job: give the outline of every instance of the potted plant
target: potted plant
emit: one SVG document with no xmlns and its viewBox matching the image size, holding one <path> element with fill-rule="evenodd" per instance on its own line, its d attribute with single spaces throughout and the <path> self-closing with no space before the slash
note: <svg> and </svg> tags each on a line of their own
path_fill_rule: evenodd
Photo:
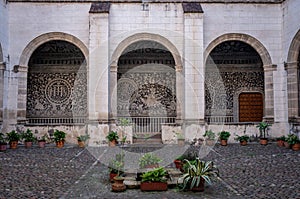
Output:
<svg viewBox="0 0 300 199">
<path fill-rule="evenodd" d="M 163 161 L 158 157 L 155 155 L 151 153 L 147 153 L 143 155 L 139 160 L 139 166 L 141 169 L 146 168 L 155 168 L 159 167 L 159 162 Z"/>
<path fill-rule="evenodd" d="M 105 137 L 107 138 L 109 142 L 109 146 L 113 147 L 116 146 L 117 142 L 117 141 L 119 138 L 119 137 L 116 131 L 110 131 L 108 135 Z"/>
<path fill-rule="evenodd" d="M 87 134 L 83 135 L 81 135 L 77 137 L 78 145 L 80 148 L 84 148 L 85 146 L 85 142 L 91 137 Z"/>
<path fill-rule="evenodd" d="M 223 146 L 227 146 L 227 142 L 231 134 L 230 133 L 230 132 L 225 131 L 221 131 L 219 134 L 219 138 L 221 141 L 221 145 Z"/>
<path fill-rule="evenodd" d="M 126 190 L 126 187 L 124 183 L 123 184 L 124 178 L 124 177 L 120 176 L 123 174 L 124 164 L 124 155 L 126 155 L 122 152 L 121 154 L 116 154 L 116 159 L 111 162 L 110 163 L 110 178 L 113 178 L 112 191 L 115 192 L 122 192 Z M 113 172 L 117 173 L 115 174 L 117 175 L 113 175 Z"/>
<path fill-rule="evenodd" d="M 148 171 L 142 174 L 142 179 L 140 187 L 141 191 L 166 191 L 168 188 L 167 180 L 168 178 L 168 174 L 166 170 L 162 167 L 160 167 L 153 170 L 149 171 Z"/>
<path fill-rule="evenodd" d="M 277 144 L 279 147 L 283 147 L 284 145 L 285 140 L 286 142 L 286 137 L 285 136 L 281 136 L 277 138 L 276 137 Z"/>
<path fill-rule="evenodd" d="M 201 161 L 198 157 L 197 159 L 196 157 L 194 165 L 188 160 L 184 160 L 187 166 L 187 171 L 178 180 L 178 181 L 182 181 L 182 184 L 178 184 L 181 189 L 184 190 L 188 189 L 194 191 L 204 191 L 204 185 L 206 181 L 209 185 L 210 184 L 212 183 L 212 179 L 219 176 L 219 171 L 213 163 L 214 162 L 208 161 Z"/>
<path fill-rule="evenodd" d="M 12 149 L 16 149 L 18 144 L 18 142 L 20 139 L 21 138 L 19 133 L 18 133 L 14 130 L 10 131 L 12 132 L 7 133 L 7 139 L 9 142 L 10 148 Z"/>
<path fill-rule="evenodd" d="M 0 133 L 0 151 L 6 151 L 7 147 L 7 144 L 6 139 L 3 133 Z"/>
<path fill-rule="evenodd" d="M 40 148 L 44 148 L 47 140 L 48 138 L 47 134 L 43 135 L 43 136 L 38 138 L 38 145 Z"/>
<path fill-rule="evenodd" d="M 25 148 L 29 148 L 32 147 L 33 142 L 36 140 L 36 137 L 33 135 L 32 130 L 28 129 L 26 131 L 21 133 L 21 137 L 24 141 Z"/>
<path fill-rule="evenodd" d="M 182 173 L 183 171 L 183 160 L 187 158 L 183 155 L 181 155 L 174 160 L 175 167 L 181 171 Z"/>
<path fill-rule="evenodd" d="M 234 139 L 240 142 L 240 145 L 244 146 L 247 145 L 248 142 L 250 138 L 249 136 L 245 134 L 246 135 L 238 136 Z"/>
<path fill-rule="evenodd" d="M 176 133 L 177 137 L 177 144 L 180 146 L 184 146 L 185 144 L 185 139 L 183 134 L 181 133 Z"/>
<path fill-rule="evenodd" d="M 206 144 L 210 146 L 214 145 L 215 143 L 215 136 L 216 136 L 214 132 L 212 130 L 208 130 L 204 133 L 203 137 L 204 136 Z"/>
<path fill-rule="evenodd" d="M 120 141 L 121 139 L 121 145 L 124 145 L 126 141 L 127 137 L 126 134 L 125 130 L 126 132 L 126 126 L 129 126 L 130 124 L 130 120 L 126 118 L 120 118 L 118 123 L 121 128 Z"/>
<path fill-rule="evenodd" d="M 291 146 L 294 151 L 296 151 L 300 150 L 300 141 L 297 135 L 293 134 L 290 134 L 287 139 L 287 141 Z"/>
<path fill-rule="evenodd" d="M 268 140 L 266 136 L 268 127 L 269 127 L 272 125 L 265 122 L 261 122 L 256 126 L 259 130 L 260 134 L 260 144 L 262 145 L 266 145 L 268 144 Z"/>
<path fill-rule="evenodd" d="M 54 139 L 56 143 L 57 148 L 62 148 L 64 145 L 66 134 L 64 131 L 61 131 L 56 129 L 53 135 L 54 137 Z"/>
</svg>

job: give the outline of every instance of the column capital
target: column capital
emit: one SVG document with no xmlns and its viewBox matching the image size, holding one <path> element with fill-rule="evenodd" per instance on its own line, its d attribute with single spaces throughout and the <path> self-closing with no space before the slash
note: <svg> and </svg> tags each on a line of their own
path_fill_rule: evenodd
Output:
<svg viewBox="0 0 300 199">
<path fill-rule="evenodd" d="M 110 67 L 110 72 L 117 72 L 118 67 L 119 66 L 115 64 L 111 64 Z"/>
<path fill-rule="evenodd" d="M 6 68 L 6 62 L 0 62 L 0 70 L 5 70 Z"/>
<path fill-rule="evenodd" d="M 269 65 L 264 65 L 263 67 L 265 72 L 269 72 L 274 71 L 277 69 L 277 65 L 273 64 Z"/>
<path fill-rule="evenodd" d="M 285 70 L 296 69 L 298 68 L 298 62 L 290 62 L 288 63 L 284 63 L 284 66 Z"/>
</svg>

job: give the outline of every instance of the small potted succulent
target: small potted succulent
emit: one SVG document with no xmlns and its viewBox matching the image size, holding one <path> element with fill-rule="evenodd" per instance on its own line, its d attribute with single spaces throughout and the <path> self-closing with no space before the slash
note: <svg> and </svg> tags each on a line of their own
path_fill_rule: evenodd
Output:
<svg viewBox="0 0 300 199">
<path fill-rule="evenodd" d="M 139 166 L 141 169 L 146 168 L 155 168 L 159 167 L 159 162 L 163 161 L 158 157 L 155 155 L 151 153 L 147 153 L 143 155 L 139 160 Z"/>
<path fill-rule="evenodd" d="M 219 134 L 219 138 L 222 146 L 227 146 L 227 142 L 231 134 L 229 133 L 231 132 L 225 131 L 221 131 Z"/>
<path fill-rule="evenodd" d="M 204 133 L 203 137 L 204 135 L 206 145 L 211 146 L 213 146 L 215 143 L 215 139 L 216 135 L 212 130 L 208 130 Z"/>
<path fill-rule="evenodd" d="M 115 131 L 110 131 L 106 137 L 107 138 L 109 142 L 109 146 L 113 147 L 116 146 L 117 142 L 117 141 L 119 138 L 118 133 Z"/>
<path fill-rule="evenodd" d="M 6 138 L 3 133 L 0 133 L 0 151 L 6 151 L 7 147 L 7 143 Z"/>
<path fill-rule="evenodd" d="M 243 146 L 247 145 L 248 142 L 250 138 L 248 135 L 245 134 L 241 136 L 238 136 L 234 139 L 238 141 L 239 141 L 241 146 Z"/>
<path fill-rule="evenodd" d="M 192 164 L 190 160 L 184 160 L 187 166 L 187 170 L 185 172 L 178 180 L 178 181 L 182 181 L 182 183 L 178 183 L 178 185 L 182 190 L 186 190 L 187 189 L 193 191 L 204 191 L 204 186 L 205 182 L 209 184 L 212 184 L 212 180 L 215 178 L 219 176 L 219 171 L 213 163 L 214 162 L 208 161 L 202 161 L 198 158 L 196 158 Z"/>
<path fill-rule="evenodd" d="M 268 143 L 268 138 L 266 137 L 268 128 L 269 127 L 272 125 L 265 122 L 261 122 L 256 126 L 259 130 L 260 134 L 260 144 L 263 145 L 267 145 Z"/>
<path fill-rule="evenodd" d="M 87 134 L 83 135 L 81 135 L 77 137 L 78 145 L 80 148 L 84 148 L 85 146 L 85 142 L 91 137 Z"/>
<path fill-rule="evenodd" d="M 12 149 L 16 149 L 18 145 L 18 143 L 21 137 L 19 133 L 18 133 L 14 130 L 10 131 L 12 132 L 7 133 L 7 139 L 9 142 L 10 148 Z"/>
<path fill-rule="evenodd" d="M 26 131 L 21 133 L 21 137 L 24 141 L 24 144 L 26 148 L 28 148 L 32 147 L 33 143 L 34 142 L 36 141 L 36 137 L 33 135 L 32 130 L 28 129 Z"/>
<path fill-rule="evenodd" d="M 168 172 L 162 167 L 160 167 L 153 170 L 148 171 L 142 174 L 142 180 L 140 186 L 141 191 L 166 191 L 168 188 L 167 180 L 168 178 Z"/>
<path fill-rule="evenodd" d="M 53 137 L 54 135 L 54 139 L 56 143 L 57 148 L 62 148 L 64 145 L 66 134 L 64 131 L 61 131 L 56 129 L 54 132 Z"/>
</svg>

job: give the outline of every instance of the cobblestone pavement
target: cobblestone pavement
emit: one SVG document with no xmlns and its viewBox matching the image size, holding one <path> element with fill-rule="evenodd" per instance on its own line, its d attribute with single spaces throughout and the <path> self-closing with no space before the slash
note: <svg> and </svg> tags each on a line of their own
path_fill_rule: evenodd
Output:
<svg viewBox="0 0 300 199">
<path fill-rule="evenodd" d="M 6 152 L 0 152 L 0 198 L 94 198 L 112 198 L 116 199 L 131 198 L 139 198 L 148 199 L 157 198 L 161 199 L 192 198 L 281 198 L 291 198 L 300 199 L 300 152 L 296 152 L 289 149 L 277 147 L 275 143 L 264 146 L 255 143 L 247 146 L 241 146 L 237 144 L 230 144 L 225 147 L 217 145 L 207 154 L 202 155 L 203 159 L 214 161 L 220 170 L 220 179 L 216 180 L 212 186 L 206 185 L 204 192 L 196 193 L 179 191 L 175 188 L 170 188 L 165 192 L 142 192 L 138 189 L 128 189 L 122 193 L 115 193 L 111 192 L 111 185 L 108 178 L 107 159 L 106 155 L 108 148 L 96 149 L 98 148 L 89 148 L 83 149 L 70 145 L 60 149 L 55 148 L 53 145 L 49 145 L 45 148 L 34 147 L 27 149 L 22 146 L 15 150 L 8 149 Z"/>
</svg>

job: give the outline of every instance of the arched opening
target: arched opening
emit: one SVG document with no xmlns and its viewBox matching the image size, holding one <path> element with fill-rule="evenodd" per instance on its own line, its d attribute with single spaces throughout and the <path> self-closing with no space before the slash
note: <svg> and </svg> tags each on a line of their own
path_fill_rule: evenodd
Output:
<svg viewBox="0 0 300 199">
<path fill-rule="evenodd" d="M 262 60 L 256 50 L 245 42 L 234 40 L 230 40 L 221 43 L 212 50 L 207 58 L 205 72 L 205 109 L 206 119 L 208 123 L 214 123 L 253 122 L 262 121 L 264 107 L 254 103 L 246 107 L 245 104 L 250 103 L 244 100 L 251 96 L 252 100 L 261 102 L 260 93 L 264 93 L 264 73 Z M 251 115 L 254 107 L 259 107 L 255 116 Z M 255 99 L 255 96 L 260 99 Z"/>
<path fill-rule="evenodd" d="M 51 40 L 39 46 L 32 54 L 29 60 L 28 66 L 27 87 L 27 93 L 26 116 L 30 124 L 36 124 L 40 125 L 84 123 L 87 113 L 87 79 L 86 60 L 81 50 L 73 44 L 69 42 L 61 40 Z"/>
<path fill-rule="evenodd" d="M 176 97 L 176 82 L 175 61 L 170 51 L 164 46 L 158 42 L 147 40 L 133 42 L 126 48 L 118 59 L 117 84 L 117 117 L 128 118 L 134 123 L 133 130 L 134 134 L 143 133 L 151 133 L 156 134 L 161 132 L 161 123 L 175 123 L 177 102 Z"/>
</svg>

